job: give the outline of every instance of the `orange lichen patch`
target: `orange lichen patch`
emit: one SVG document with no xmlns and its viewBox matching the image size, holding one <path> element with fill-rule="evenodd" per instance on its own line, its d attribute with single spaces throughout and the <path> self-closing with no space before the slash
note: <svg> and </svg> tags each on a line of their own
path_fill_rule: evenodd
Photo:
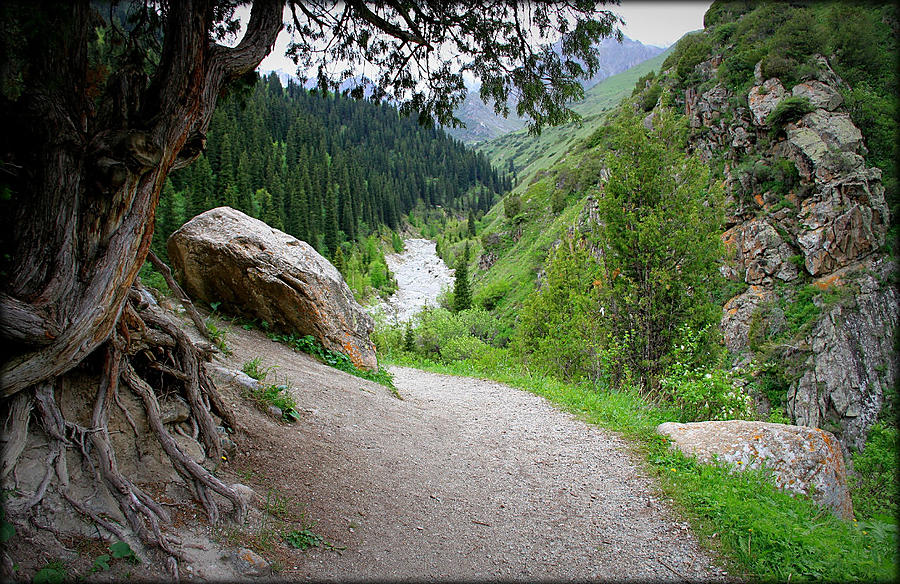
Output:
<svg viewBox="0 0 900 584">
<path fill-rule="evenodd" d="M 812 284 L 821 290 L 825 291 L 832 287 L 844 285 L 841 278 L 842 274 L 834 273 L 819 279 L 813 282 Z"/>
<path fill-rule="evenodd" d="M 765 207 L 765 203 L 761 193 L 757 193 L 754 197 L 754 201 L 761 207 Z"/>
<path fill-rule="evenodd" d="M 761 286 L 757 285 L 751 285 L 748 289 L 746 293 L 751 294 L 759 298 L 762 298 L 767 295 L 767 291 Z"/>
<path fill-rule="evenodd" d="M 349 357 L 351 361 L 357 368 L 364 369 L 365 367 L 362 360 L 361 355 L 357 348 L 352 342 L 345 340 L 342 344 L 343 349 L 345 354 Z"/>
<path fill-rule="evenodd" d="M 739 226 L 736 226 L 724 232 L 721 236 L 723 242 L 726 247 L 729 248 L 729 251 L 732 251 L 736 244 L 735 240 Z"/>
</svg>

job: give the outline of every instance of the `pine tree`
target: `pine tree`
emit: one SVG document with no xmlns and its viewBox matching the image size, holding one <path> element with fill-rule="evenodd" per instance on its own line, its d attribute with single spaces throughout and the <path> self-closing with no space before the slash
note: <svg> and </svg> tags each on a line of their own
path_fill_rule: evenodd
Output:
<svg viewBox="0 0 900 584">
<path fill-rule="evenodd" d="M 468 214 L 467 231 L 469 237 L 476 237 L 476 232 L 475 219 L 474 212 L 470 209 Z"/>
<path fill-rule="evenodd" d="M 346 270 L 346 266 L 345 257 L 341 247 L 339 245 L 334 253 L 332 260 L 332 263 L 337 270 L 344 276 Z"/>
<path fill-rule="evenodd" d="M 455 272 L 454 293 L 454 311 L 459 312 L 471 308 L 472 301 L 468 278 L 469 244 L 466 244 L 464 253 L 458 262 Z"/>
<path fill-rule="evenodd" d="M 414 342 L 413 330 L 410 321 L 406 321 L 406 326 L 404 338 L 404 351 L 412 353 L 415 347 Z"/>
</svg>

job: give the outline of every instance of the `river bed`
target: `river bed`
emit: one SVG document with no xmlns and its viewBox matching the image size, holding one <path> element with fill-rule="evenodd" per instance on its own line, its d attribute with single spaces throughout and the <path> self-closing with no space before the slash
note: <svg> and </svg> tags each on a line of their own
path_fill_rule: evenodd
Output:
<svg viewBox="0 0 900 584">
<path fill-rule="evenodd" d="M 372 308 L 373 313 L 384 312 L 389 323 L 403 323 L 408 321 L 426 306 L 437 306 L 437 298 L 443 289 L 453 286 L 454 271 L 449 269 L 436 253 L 436 243 L 430 240 L 416 238 L 404 240 L 405 250 L 398 254 L 388 254 L 384 257 L 388 266 L 395 276 L 398 284 L 398 290 L 385 302 L 379 303 Z"/>
</svg>

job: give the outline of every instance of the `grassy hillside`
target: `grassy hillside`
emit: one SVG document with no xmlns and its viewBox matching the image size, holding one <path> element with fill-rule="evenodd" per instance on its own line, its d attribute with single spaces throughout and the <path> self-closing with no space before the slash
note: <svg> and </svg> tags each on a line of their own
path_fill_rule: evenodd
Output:
<svg viewBox="0 0 900 584">
<path fill-rule="evenodd" d="M 572 109 L 582 116 L 581 124 L 572 123 L 544 129 L 540 136 L 529 136 L 527 130 L 523 129 L 481 144 L 476 148 L 487 156 L 495 167 L 507 170 L 511 160 L 519 178 L 528 177 L 537 169 L 547 168 L 573 146 L 587 138 L 602 121 L 605 113 L 615 107 L 625 97 L 631 94 L 638 79 L 651 71 L 657 71 L 670 53 L 670 49 L 622 73 L 610 77 L 596 85 L 586 92 L 583 100 L 573 105 Z"/>
<path fill-rule="evenodd" d="M 492 253 L 500 259 L 487 271 L 475 268 L 473 275 L 476 304 L 491 308 L 505 325 L 511 327 L 524 300 L 534 290 L 536 279 L 552 246 L 577 220 L 584 205 L 582 183 L 593 180 L 599 167 L 598 155 L 584 151 L 584 146 L 603 124 L 607 112 L 611 111 L 634 90 L 637 81 L 651 71 L 657 71 L 671 51 L 667 51 L 625 72 L 608 78 L 586 93 L 585 99 L 572 107 L 583 117 L 583 123 L 547 128 L 538 137 L 530 136 L 524 130 L 490 141 L 480 148 L 497 168 L 506 169 L 511 158 L 520 181 L 508 196 L 521 201 L 521 210 L 508 218 L 504 203 L 497 204 L 482 218 L 478 231 L 481 235 L 479 245 L 473 254 Z M 453 246 L 445 246 L 446 254 L 454 258 L 458 252 Z"/>
</svg>

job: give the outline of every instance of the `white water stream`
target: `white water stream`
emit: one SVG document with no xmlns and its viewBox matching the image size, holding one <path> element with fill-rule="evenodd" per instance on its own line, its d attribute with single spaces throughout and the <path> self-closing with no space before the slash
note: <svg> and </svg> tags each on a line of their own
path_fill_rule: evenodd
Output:
<svg viewBox="0 0 900 584">
<path fill-rule="evenodd" d="M 398 290 L 385 302 L 377 304 L 373 309 L 373 313 L 384 312 L 391 323 L 402 323 L 409 320 L 426 306 L 437 306 L 437 297 L 444 288 L 452 286 L 454 273 L 437 255 L 435 242 L 425 239 L 408 239 L 404 241 L 405 249 L 402 253 L 385 255 L 386 263 L 395 276 L 398 284 Z"/>
</svg>

